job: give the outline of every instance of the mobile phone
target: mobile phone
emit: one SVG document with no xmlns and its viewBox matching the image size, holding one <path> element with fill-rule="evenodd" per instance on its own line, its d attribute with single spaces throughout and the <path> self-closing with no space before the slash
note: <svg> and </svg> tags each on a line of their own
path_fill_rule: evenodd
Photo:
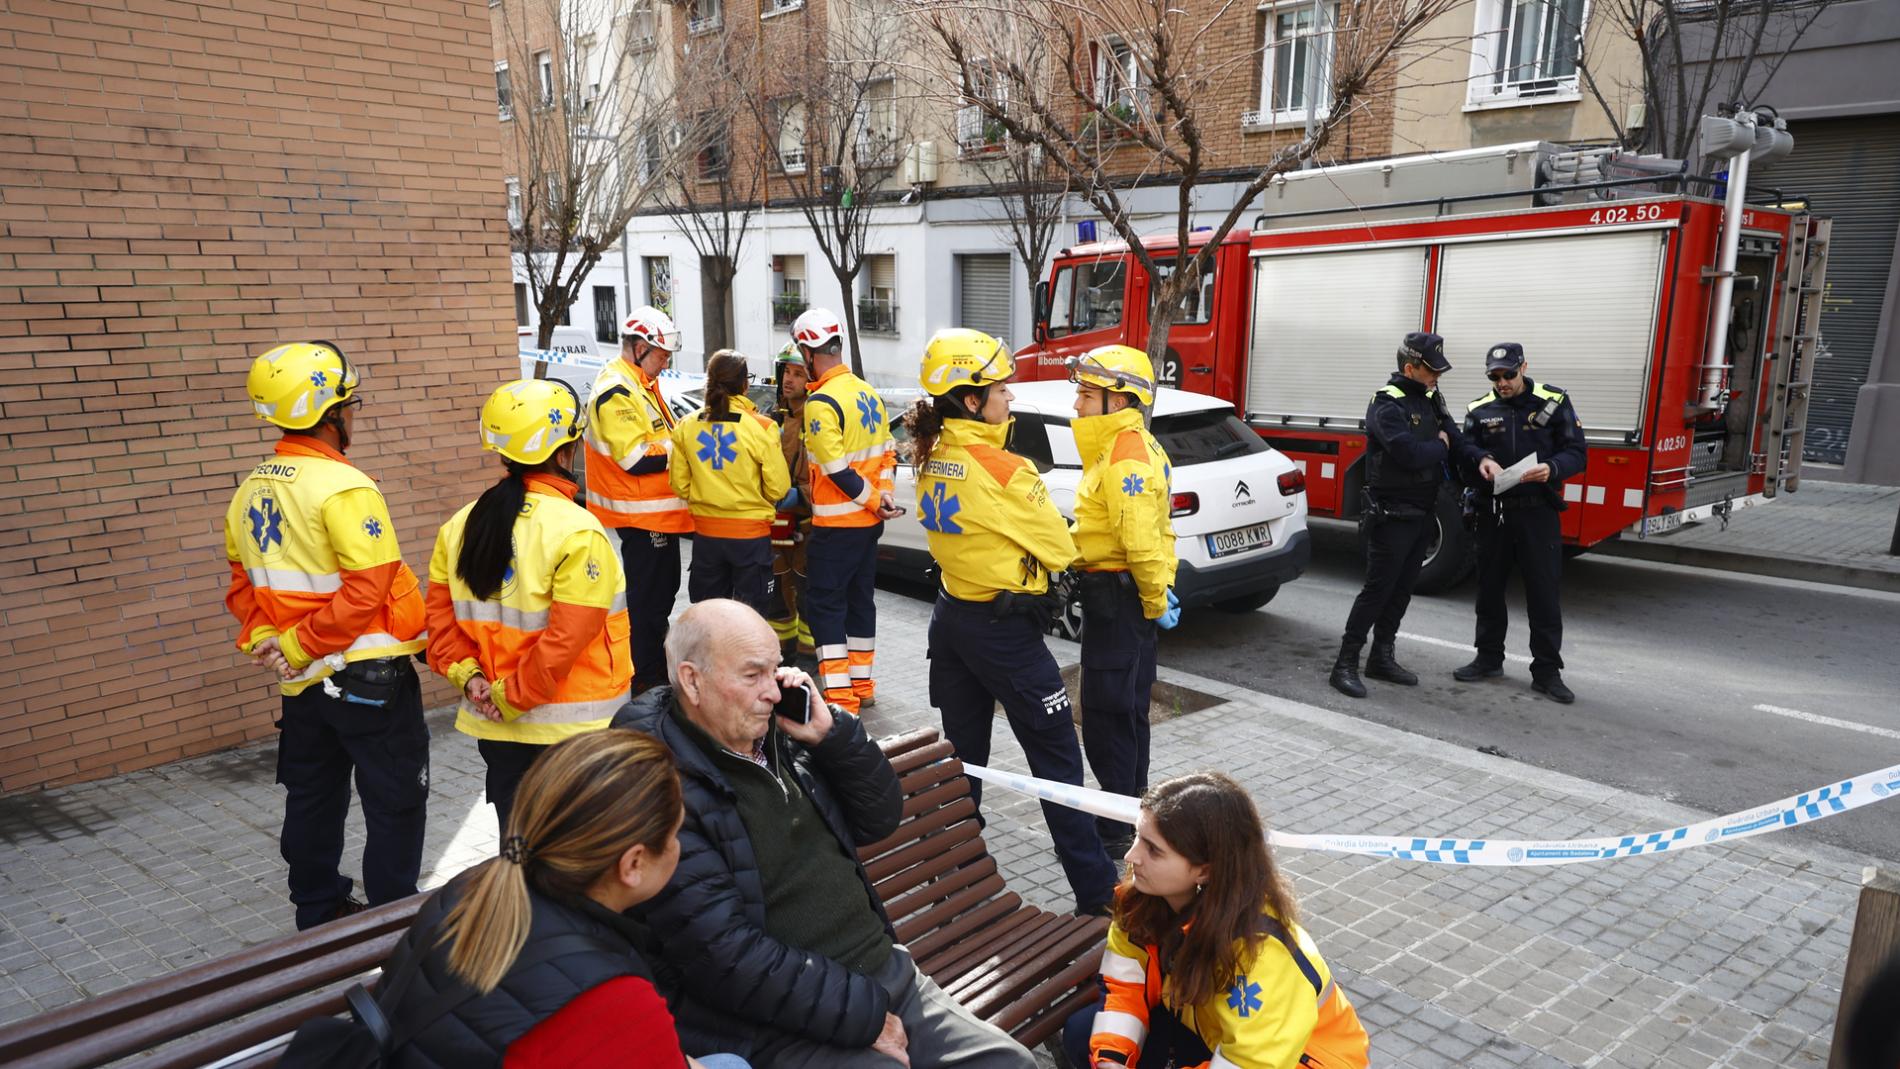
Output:
<svg viewBox="0 0 1900 1069">
<path fill-rule="evenodd" d="M 892 508 L 896 516 L 901 516 L 907 514 L 908 510 L 907 506 L 893 505 Z"/>
<path fill-rule="evenodd" d="M 799 724 L 808 723 L 810 718 L 810 694 L 808 688 L 802 683 L 796 684 L 781 684 L 781 697 L 775 707 L 774 712 L 775 717 L 781 717 Z"/>
</svg>

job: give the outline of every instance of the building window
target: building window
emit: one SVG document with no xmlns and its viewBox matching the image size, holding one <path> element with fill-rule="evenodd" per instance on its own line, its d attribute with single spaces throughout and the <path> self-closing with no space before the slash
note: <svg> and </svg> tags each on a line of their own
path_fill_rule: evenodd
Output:
<svg viewBox="0 0 1900 1069">
<path fill-rule="evenodd" d="M 666 314 L 671 315 L 672 287 L 670 258 L 662 256 L 647 256 L 642 258 L 646 288 L 646 303 Z"/>
<path fill-rule="evenodd" d="M 860 329 L 868 332 L 893 334 L 897 332 L 897 306 L 895 300 L 895 254 L 870 254 L 865 257 L 858 311 Z"/>
<path fill-rule="evenodd" d="M 617 308 L 617 290 L 611 286 L 593 286 L 592 291 L 596 341 L 608 344 L 617 344 L 619 340 L 619 318 Z"/>
<path fill-rule="evenodd" d="M 725 176 L 730 162 L 729 140 L 730 132 L 724 120 L 711 112 L 696 116 L 695 126 L 704 132 L 704 140 L 696 156 L 696 167 L 697 177 L 702 180 L 714 180 Z"/>
<path fill-rule="evenodd" d="M 511 177 L 506 180 L 507 202 L 507 217 L 511 229 L 519 229 L 523 224 L 522 196 L 519 179 Z"/>
<path fill-rule="evenodd" d="M 721 26 L 722 19 L 721 0 L 691 0 L 688 26 L 689 35 L 713 31 Z"/>
<path fill-rule="evenodd" d="M 806 121 L 807 107 L 803 99 L 788 99 L 775 102 L 777 136 L 776 140 L 779 162 L 785 174 L 798 175 L 805 173 L 807 165 L 807 152 L 805 146 Z"/>
<path fill-rule="evenodd" d="M 635 170 L 637 183 L 643 187 L 650 185 L 657 180 L 661 166 L 661 139 L 658 133 L 648 133 L 641 136 L 638 143 Z"/>
<path fill-rule="evenodd" d="M 1336 5 L 1331 1 L 1317 5 L 1310 0 L 1285 0 L 1278 6 L 1263 13 L 1262 62 L 1258 110 L 1243 114 L 1243 125 L 1259 125 L 1303 121 L 1309 116 L 1324 118 L 1329 113 Z"/>
<path fill-rule="evenodd" d="M 512 119 L 513 113 L 512 90 L 508 65 L 505 61 L 495 64 L 495 79 L 499 118 L 504 121 Z"/>
<path fill-rule="evenodd" d="M 553 67 L 551 53 L 546 50 L 535 54 L 538 100 L 539 107 L 546 109 L 552 106 L 555 92 Z"/>
<path fill-rule="evenodd" d="M 957 140 L 960 155 L 966 157 L 996 154 L 1005 150 L 1007 137 L 1004 127 L 983 105 L 987 104 L 996 111 L 1004 110 L 1008 102 L 1007 85 L 1001 74 L 989 61 L 980 59 L 970 63 L 972 90 L 965 105 L 956 112 Z"/>
<path fill-rule="evenodd" d="M 782 255 L 774 257 L 774 283 L 772 321 L 774 325 L 789 325 L 807 308 L 806 295 L 805 257 L 801 255 Z"/>
<path fill-rule="evenodd" d="M 632 50 L 643 50 L 653 46 L 656 39 L 656 16 L 654 0 L 633 0 L 626 14 L 628 47 Z"/>
<path fill-rule="evenodd" d="M 1090 45 L 1094 54 L 1093 69 L 1097 102 L 1105 110 L 1113 112 L 1125 120 L 1133 118 L 1144 109 L 1145 97 L 1138 58 L 1129 44 L 1115 36 Z"/>
<path fill-rule="evenodd" d="M 530 322 L 530 311 L 528 285 L 524 283 L 518 282 L 513 284 L 515 311 L 518 327 L 528 326 Z"/>
<path fill-rule="evenodd" d="M 889 166 L 896 162 L 897 108 L 895 80 L 887 78 L 870 82 L 865 87 L 858 109 L 857 161 L 862 166 Z"/>
<path fill-rule="evenodd" d="M 801 9 L 804 5 L 804 0 L 764 0 L 761 4 L 761 18 Z"/>
<path fill-rule="evenodd" d="M 1473 52 L 1472 102 L 1569 97 L 1578 93 L 1577 60 L 1586 14 L 1586 0 L 1479 0 Z"/>
</svg>

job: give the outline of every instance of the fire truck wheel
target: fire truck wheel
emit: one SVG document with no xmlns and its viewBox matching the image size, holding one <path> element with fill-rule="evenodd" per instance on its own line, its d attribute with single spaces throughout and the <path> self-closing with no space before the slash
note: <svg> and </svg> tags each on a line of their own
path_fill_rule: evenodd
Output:
<svg viewBox="0 0 1900 1069">
<path fill-rule="evenodd" d="M 1450 591 L 1465 579 L 1473 569 L 1474 540 L 1463 524 L 1459 503 L 1454 493 L 1440 493 L 1435 509 L 1437 534 L 1428 550 L 1414 588 L 1417 593 L 1434 594 Z"/>
</svg>

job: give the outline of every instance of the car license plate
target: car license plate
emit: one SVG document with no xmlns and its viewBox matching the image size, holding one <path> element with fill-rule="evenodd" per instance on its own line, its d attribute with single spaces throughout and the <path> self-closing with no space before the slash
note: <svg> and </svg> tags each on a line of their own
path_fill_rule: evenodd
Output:
<svg viewBox="0 0 1900 1069">
<path fill-rule="evenodd" d="M 1678 512 L 1671 512 L 1648 517 L 1644 521 L 1644 535 L 1664 533 L 1678 529 L 1682 524 L 1682 514 Z"/>
<path fill-rule="evenodd" d="M 1269 524 L 1262 523 L 1246 527 L 1219 532 L 1205 536 L 1211 556 L 1216 558 L 1272 545 Z"/>
</svg>

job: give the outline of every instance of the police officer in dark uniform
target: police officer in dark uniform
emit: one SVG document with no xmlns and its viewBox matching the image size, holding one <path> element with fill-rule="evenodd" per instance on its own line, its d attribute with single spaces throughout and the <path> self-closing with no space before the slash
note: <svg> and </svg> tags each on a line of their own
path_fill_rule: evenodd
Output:
<svg viewBox="0 0 1900 1069">
<path fill-rule="evenodd" d="M 1559 513 L 1565 509 L 1560 484 L 1585 471 L 1586 441 L 1570 400 L 1561 389 L 1532 381 L 1521 344 L 1504 342 L 1490 348 L 1485 367 L 1494 389 L 1470 404 L 1464 421 L 1461 466 L 1476 492 L 1478 589 L 1475 659 L 1452 673 L 1461 683 L 1502 675 L 1508 619 L 1504 590 L 1514 567 L 1522 573 L 1531 638 L 1533 688 L 1560 703 L 1572 703 L 1576 697 L 1560 676 L 1562 625 L 1559 596 L 1562 549 Z M 1495 495 L 1491 490 L 1499 472 L 1534 454 L 1537 462 L 1523 474 L 1521 483 Z"/>
<path fill-rule="evenodd" d="M 1367 445 L 1364 515 L 1367 579 L 1347 619 L 1341 647 L 1328 681 L 1339 692 L 1359 699 L 1367 693 L 1359 674 L 1359 657 L 1370 629 L 1373 639 L 1364 674 L 1371 678 L 1408 686 L 1417 684 L 1417 676 L 1397 663 L 1394 651 L 1395 637 L 1435 529 L 1434 512 L 1447 461 L 1457 456 L 1462 436 L 1435 387 L 1440 376 L 1451 368 L 1438 334 L 1408 333 L 1398 353 L 1398 370 L 1372 398 L 1366 414 Z"/>
</svg>

